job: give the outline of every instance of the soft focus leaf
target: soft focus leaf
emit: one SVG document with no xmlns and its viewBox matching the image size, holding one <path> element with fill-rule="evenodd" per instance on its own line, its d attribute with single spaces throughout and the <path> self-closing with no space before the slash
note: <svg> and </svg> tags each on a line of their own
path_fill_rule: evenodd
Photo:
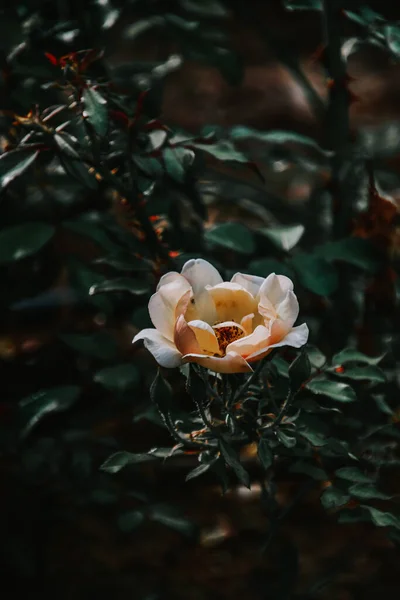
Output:
<svg viewBox="0 0 400 600">
<path fill-rule="evenodd" d="M 309 290 L 316 294 L 323 296 L 329 296 L 337 289 L 338 283 L 338 277 L 335 268 L 322 258 L 318 256 L 309 254 L 300 254 L 292 257 L 291 264 L 295 270 L 302 285 Z"/>
<path fill-rule="evenodd" d="M 384 512 L 373 507 L 365 505 L 360 506 L 368 512 L 372 522 L 377 526 L 382 527 L 395 527 L 396 529 L 400 529 L 400 518 L 388 512 Z"/>
<path fill-rule="evenodd" d="M 6 152 L 0 156 L 0 191 L 15 179 L 24 173 L 35 161 L 39 154 L 39 150 L 23 150 L 17 149 L 17 150 Z"/>
<path fill-rule="evenodd" d="M 282 444 L 286 447 L 289 448 L 293 448 L 296 444 L 296 438 L 287 434 L 280 429 L 277 432 L 277 437 Z"/>
<path fill-rule="evenodd" d="M 308 463 L 302 460 L 299 460 L 292 464 L 289 470 L 292 473 L 299 473 L 307 475 L 314 479 L 318 481 L 327 481 L 328 477 L 327 473 L 321 468 L 313 464 Z"/>
<path fill-rule="evenodd" d="M 21 425 L 20 437 L 26 437 L 30 432 L 43 417 L 51 413 L 63 411 L 71 407 L 77 400 L 81 392 L 80 387 L 71 385 L 72 386 L 62 386 L 40 391 L 20 401 L 19 406 Z"/>
<path fill-rule="evenodd" d="M 226 463 L 235 473 L 239 481 L 246 487 L 250 489 L 250 479 L 249 475 L 240 462 L 239 458 L 236 452 L 228 443 L 221 439 L 219 441 L 219 446 L 223 457 Z"/>
<path fill-rule="evenodd" d="M 327 379 L 320 379 L 314 378 L 306 384 L 306 388 L 315 394 L 322 394 L 336 401 L 343 402 L 354 402 L 357 398 L 354 390 L 349 385 L 339 382 L 332 381 Z"/>
<path fill-rule="evenodd" d="M 91 334 L 63 334 L 59 336 L 61 340 L 79 354 L 92 358 L 106 361 L 115 359 L 116 353 L 116 344 L 111 335 L 105 332 L 98 332 Z"/>
<path fill-rule="evenodd" d="M 86 87 L 83 92 L 82 96 L 84 105 L 84 115 L 93 127 L 96 132 L 99 136 L 105 136 L 108 129 L 108 115 L 107 102 L 103 96 L 96 90 L 92 87 Z"/>
<path fill-rule="evenodd" d="M 148 293 L 151 288 L 147 282 L 131 278 L 122 277 L 115 279 L 102 281 L 91 286 L 89 290 L 89 295 L 94 295 L 102 293 L 125 292 L 134 295 L 142 295 Z"/>
<path fill-rule="evenodd" d="M 336 476 L 349 481 L 356 483 L 371 483 L 372 480 L 370 476 L 365 474 L 356 467 L 343 467 L 335 471 Z"/>
<path fill-rule="evenodd" d="M 266 278 L 270 273 L 275 273 L 279 275 L 284 275 L 292 279 L 294 278 L 294 272 L 286 264 L 274 259 L 264 258 L 252 260 L 249 264 L 247 270 L 249 274 L 261 276 Z"/>
<path fill-rule="evenodd" d="M 345 365 L 348 363 L 364 363 L 370 365 L 376 365 L 383 359 L 384 355 L 379 356 L 375 357 L 368 356 L 354 349 L 346 348 L 341 351 L 333 356 L 332 361 L 332 366 L 338 366 Z"/>
<path fill-rule="evenodd" d="M 108 458 L 101 466 L 101 470 L 105 471 L 111 474 L 115 474 L 128 465 L 137 464 L 152 461 L 157 459 L 157 457 L 150 454 L 136 454 L 123 451 L 115 453 Z"/>
<path fill-rule="evenodd" d="M 372 245 L 369 240 L 355 237 L 351 237 L 328 243 L 315 249 L 316 254 L 330 262 L 333 261 L 342 261 L 360 268 L 368 272 L 374 273 L 378 270 L 381 262 L 374 247 Z"/>
<path fill-rule="evenodd" d="M 304 225 L 292 225 L 288 226 L 283 226 L 268 228 L 264 228 L 256 231 L 268 238 L 275 246 L 282 250 L 289 251 L 299 242 L 305 230 Z"/>
<path fill-rule="evenodd" d="M 342 490 L 333 486 L 329 486 L 329 487 L 325 489 L 321 496 L 321 502 L 325 509 L 331 509 L 336 508 L 342 506 L 347 503 L 350 499 L 350 495 Z"/>
<path fill-rule="evenodd" d="M 269 443 L 267 439 L 260 437 L 258 444 L 258 457 L 261 464 L 266 471 L 272 466 L 273 462 L 274 456 Z"/>
<path fill-rule="evenodd" d="M 342 366 L 340 370 L 332 369 L 336 376 L 340 377 L 347 378 L 359 381 L 368 381 L 375 384 L 384 383 L 386 379 L 384 372 L 378 367 L 374 365 L 367 365 L 365 366 L 352 366 L 344 368 Z"/>
<path fill-rule="evenodd" d="M 36 253 L 51 240 L 55 232 L 54 227 L 45 223 L 37 222 L 29 222 L 21 225 L 17 225 L 0 231 L 0 264 L 21 260 Z"/>
<path fill-rule="evenodd" d="M 386 494 L 377 489 L 373 483 L 356 483 L 349 488 L 349 493 L 353 496 L 362 500 L 368 500 L 375 499 L 388 500 L 392 498 L 392 496 Z"/>
<path fill-rule="evenodd" d="M 119 529 L 125 533 L 129 533 L 133 531 L 139 527 L 143 522 L 145 518 L 143 513 L 140 511 L 127 511 L 118 516 L 118 525 Z"/>
<path fill-rule="evenodd" d="M 206 232 L 204 237 L 209 243 L 243 254 L 252 254 L 255 250 L 255 246 L 253 234 L 243 225 L 239 223 L 228 222 L 216 226 Z"/>
<path fill-rule="evenodd" d="M 138 384 L 140 379 L 140 375 L 136 365 L 129 363 L 125 363 L 118 365 L 105 368 L 97 372 L 94 377 L 94 381 L 111 391 L 116 391 L 123 392 L 129 389 L 135 388 Z"/>
</svg>

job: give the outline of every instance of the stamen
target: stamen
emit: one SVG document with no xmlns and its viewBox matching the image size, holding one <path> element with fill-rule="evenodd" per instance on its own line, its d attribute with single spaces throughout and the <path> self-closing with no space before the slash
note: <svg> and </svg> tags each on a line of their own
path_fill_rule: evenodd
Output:
<svg viewBox="0 0 400 600">
<path fill-rule="evenodd" d="M 239 326 L 229 325 L 222 327 L 215 327 L 214 330 L 219 346 L 221 353 L 224 354 L 227 346 L 232 342 L 244 336 L 243 330 Z"/>
</svg>

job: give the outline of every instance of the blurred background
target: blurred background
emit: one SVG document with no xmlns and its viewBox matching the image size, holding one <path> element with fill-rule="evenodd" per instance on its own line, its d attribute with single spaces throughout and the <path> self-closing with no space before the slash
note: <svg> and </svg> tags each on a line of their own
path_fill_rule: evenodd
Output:
<svg viewBox="0 0 400 600">
<path fill-rule="evenodd" d="M 129 467 L 114 476 L 99 470 L 105 459 L 118 448 L 136 452 L 170 445 L 169 436 L 149 403 L 148 390 L 156 366 L 144 350 L 130 347 L 133 335 L 148 324 L 145 303 L 136 296 L 123 296 L 114 312 L 107 297 L 96 296 L 88 302 L 87 291 L 96 281 L 84 265 L 99 257 L 98 244 L 76 226 L 58 228 L 56 238 L 33 257 L 1 266 L 0 371 L 3 392 L 0 401 L 0 508 L 0 543 L 3 590 L 12 599 L 28 594 L 61 600 L 84 599 L 191 600 L 317 598 L 329 600 L 375 600 L 379 596 L 398 598 L 398 554 L 380 532 L 363 523 L 341 526 L 319 506 L 320 488 L 308 494 L 293 513 L 289 511 L 272 551 L 259 552 L 268 526 L 252 447 L 242 457 L 253 478 L 252 490 L 236 486 L 223 495 L 212 475 L 185 483 L 185 475 L 196 463 L 190 456 Z M 45 102 L 45 91 L 36 82 L 51 64 L 43 61 L 44 51 L 58 57 L 76 48 L 104 48 L 104 61 L 115 88 L 126 93 L 151 85 L 161 121 L 178 132 L 203 133 L 209 128 L 245 126 L 259 130 L 290 130 L 325 143 L 325 106 L 329 91 L 324 64 L 323 28 L 319 11 L 291 11 L 279 0 L 229 0 L 222 15 L 220 4 L 212 1 L 116 2 L 110 0 L 42 2 L 31 0 L 0 9 L 1 84 L 0 109 L 25 115 L 35 104 Z M 197 187 L 206 208 L 206 227 L 229 220 L 259 226 L 302 222 L 310 245 L 324 242 L 329 221 L 325 188 L 328 175 L 326 165 L 307 158 L 301 161 L 278 152 L 270 154 L 259 140 L 242 140 L 241 146 L 256 164 L 264 180 L 245 165 L 220 162 L 209 156 L 204 159 Z M 354 52 L 350 41 L 359 34 L 358 25 L 348 19 L 348 84 L 351 94 L 350 127 L 353 137 L 363 136 L 370 148 L 394 148 L 389 158 L 378 159 L 380 185 L 398 211 L 400 194 L 400 65 L 377 45 L 360 45 Z M 33 218 L 61 222 L 95 209 L 113 215 L 125 233 L 130 231 L 129 219 L 109 192 L 83 189 L 65 174 L 49 184 L 27 186 L 23 195 L 11 187 L 2 198 L 2 227 Z M 207 27 L 221 31 L 231 54 L 221 54 L 218 65 L 201 59 L 189 25 L 183 42 L 147 25 L 157 14 L 183 12 L 189 21 L 207 18 Z M 399 347 L 398 312 L 383 293 L 369 314 L 360 319 L 349 341 L 361 344 L 365 351 L 379 353 L 390 342 L 395 355 Z M 300 292 L 314 343 L 329 350 L 330 333 L 324 298 Z M 18 52 L 25 32 L 32 32 L 30 50 L 21 55 L 15 87 L 6 68 L 8 52 Z M 282 471 L 279 475 L 278 501 L 286 506 L 302 477 Z M 400 19 L 400 8 L 396 2 L 370 0 L 368 6 L 390 20 Z M 63 386 L 65 397 L 56 407 L 38 391 Z M 240 255 L 216 255 L 230 272 L 245 266 Z M 390 226 L 391 255 L 398 258 L 400 238 L 397 227 Z M 183 230 L 198 218 L 182 198 Z M 157 201 L 168 201 L 171 190 L 161 191 Z M 122 366 L 115 374 L 105 373 L 110 364 Z M 268 247 L 254 261 L 268 257 Z M 176 392 L 187 403 L 176 380 Z"/>
</svg>

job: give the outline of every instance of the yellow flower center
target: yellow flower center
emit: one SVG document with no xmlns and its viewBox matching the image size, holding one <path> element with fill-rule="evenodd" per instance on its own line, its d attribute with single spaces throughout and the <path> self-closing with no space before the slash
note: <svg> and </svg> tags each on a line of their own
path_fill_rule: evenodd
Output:
<svg viewBox="0 0 400 600">
<path fill-rule="evenodd" d="M 216 327 L 215 326 L 214 330 L 218 343 L 221 354 L 225 354 L 226 347 L 232 342 L 240 338 L 244 335 L 242 328 L 232 325 L 228 325 L 230 326 Z"/>
</svg>

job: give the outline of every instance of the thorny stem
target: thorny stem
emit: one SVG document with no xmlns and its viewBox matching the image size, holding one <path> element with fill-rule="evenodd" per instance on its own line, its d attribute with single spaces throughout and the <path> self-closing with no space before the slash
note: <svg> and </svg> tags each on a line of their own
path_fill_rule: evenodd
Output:
<svg viewBox="0 0 400 600">
<path fill-rule="evenodd" d="M 256 368 L 243 385 L 239 389 L 233 398 L 233 403 L 237 402 L 244 394 L 253 382 L 257 380 L 266 362 L 266 358 L 259 360 Z"/>
</svg>

